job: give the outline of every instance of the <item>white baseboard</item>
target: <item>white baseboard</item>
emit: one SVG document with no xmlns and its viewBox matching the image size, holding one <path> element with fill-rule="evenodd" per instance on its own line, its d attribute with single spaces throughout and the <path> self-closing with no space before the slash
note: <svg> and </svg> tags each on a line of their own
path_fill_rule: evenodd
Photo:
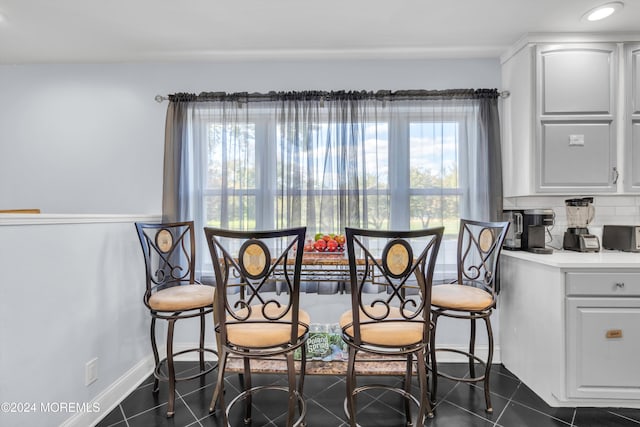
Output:
<svg viewBox="0 0 640 427">
<path fill-rule="evenodd" d="M 112 384 L 100 393 L 90 404 L 101 409 L 97 412 L 78 412 L 60 425 L 62 427 L 79 427 L 94 426 L 103 418 L 119 405 L 119 403 L 142 383 L 147 378 L 153 373 L 154 365 L 153 355 L 151 354 L 142 360 Z"/>
</svg>

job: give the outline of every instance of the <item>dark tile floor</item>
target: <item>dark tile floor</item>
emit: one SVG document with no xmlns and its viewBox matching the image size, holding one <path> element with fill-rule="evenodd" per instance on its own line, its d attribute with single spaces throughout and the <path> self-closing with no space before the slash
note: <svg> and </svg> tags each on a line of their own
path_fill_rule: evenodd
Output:
<svg viewBox="0 0 640 427">
<path fill-rule="evenodd" d="M 482 389 L 473 385 L 440 379 L 438 383 L 438 401 L 434 418 L 427 421 L 427 426 L 440 427 L 493 426 L 515 427 L 530 426 L 538 427 L 555 426 L 603 427 L 640 427 L 640 409 L 610 408 L 552 408 L 547 405 L 511 373 L 499 364 L 492 371 L 492 398 L 494 410 L 493 414 L 487 414 L 484 410 L 484 399 Z M 116 426 L 120 427 L 181 426 L 203 427 L 220 426 L 219 417 L 208 413 L 208 406 L 213 392 L 216 370 L 204 378 L 178 383 L 177 388 L 175 415 L 172 419 L 166 418 L 167 384 L 161 383 L 159 395 L 151 393 L 152 377 L 146 380 L 99 423 L 99 427 Z M 305 382 L 305 394 L 307 405 L 307 427 L 340 427 L 347 426 L 343 408 L 345 389 L 344 377 L 308 375 Z M 392 392 L 371 390 L 358 396 L 358 423 L 363 427 L 401 427 L 405 416 L 397 409 L 403 407 L 399 396 Z M 254 396 L 253 427 L 283 426 L 286 407 L 283 391 L 263 391 Z M 282 375 L 256 374 L 252 378 L 255 385 L 284 384 Z M 225 399 L 227 405 L 239 390 L 238 374 L 228 375 Z M 358 385 L 369 383 L 399 384 L 402 380 L 397 377 L 359 377 Z M 237 404 L 231 412 L 230 421 L 234 426 L 242 426 L 241 416 L 242 404 Z M 440 364 L 439 368 L 456 374 L 465 373 L 467 365 L 451 364 Z M 194 369 L 195 363 L 182 362 L 178 368 L 183 371 Z"/>
</svg>

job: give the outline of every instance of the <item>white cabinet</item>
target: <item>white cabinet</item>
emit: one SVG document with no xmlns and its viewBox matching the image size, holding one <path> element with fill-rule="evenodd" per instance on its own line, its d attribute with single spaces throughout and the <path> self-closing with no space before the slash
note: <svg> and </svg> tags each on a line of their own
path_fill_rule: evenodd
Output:
<svg viewBox="0 0 640 427">
<path fill-rule="evenodd" d="M 629 40 L 618 40 L 614 34 L 600 39 L 584 36 L 585 42 L 572 40 L 563 41 L 559 35 L 527 39 L 502 56 L 502 88 L 511 94 L 502 103 L 502 125 L 503 188 L 505 198 L 541 194 L 601 194 L 621 192 L 640 192 L 640 93 L 640 35 L 631 35 Z"/>
<path fill-rule="evenodd" d="M 590 44 L 541 45 L 536 48 L 537 79 L 536 88 L 537 99 L 536 134 L 536 191 L 569 193 L 576 192 L 611 192 L 616 190 L 615 180 L 616 166 L 616 119 L 615 112 L 617 80 L 617 48 L 614 43 Z"/>
<path fill-rule="evenodd" d="M 625 47 L 625 69 L 626 75 L 625 88 L 626 98 L 625 103 L 627 114 L 625 122 L 626 126 L 625 130 L 627 143 L 625 155 L 625 191 L 630 192 L 635 192 L 640 191 L 640 44 L 633 44 Z"/>
<path fill-rule="evenodd" d="M 637 362 L 640 345 L 640 279 L 640 273 L 583 273 L 568 272 L 566 276 L 566 322 L 567 352 L 566 360 L 567 374 L 567 398 L 593 398 L 640 399 L 640 367 Z"/>
<path fill-rule="evenodd" d="M 560 252 L 545 256 L 521 252 L 503 252 L 501 260 L 501 291 L 498 302 L 500 329 L 499 341 L 501 362 L 550 406 L 623 407 L 640 408 L 640 304 L 640 254 L 605 252 L 589 254 Z"/>
</svg>

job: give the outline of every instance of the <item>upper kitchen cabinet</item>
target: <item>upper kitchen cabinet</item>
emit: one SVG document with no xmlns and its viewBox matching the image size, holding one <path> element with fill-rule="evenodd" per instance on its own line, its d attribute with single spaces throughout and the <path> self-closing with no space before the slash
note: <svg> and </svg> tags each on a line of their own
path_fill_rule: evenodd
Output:
<svg viewBox="0 0 640 427">
<path fill-rule="evenodd" d="M 612 44 L 600 44 L 578 45 L 542 45 L 537 47 L 538 85 L 540 116 L 567 116 L 603 114 L 612 115 L 614 104 L 616 65 L 616 46 Z"/>
<path fill-rule="evenodd" d="M 616 162 L 616 125 L 615 108 L 617 81 L 617 48 L 615 44 L 596 43 L 592 44 L 541 45 L 536 47 L 536 154 L 536 192 L 616 192 L 617 171 Z"/>
<path fill-rule="evenodd" d="M 625 62 L 626 78 L 625 83 L 626 87 L 625 91 L 626 95 L 625 103 L 627 114 L 625 122 L 626 126 L 625 132 L 627 136 L 627 141 L 625 155 L 625 191 L 630 192 L 636 192 L 640 191 L 640 44 L 633 44 L 625 47 Z"/>
<path fill-rule="evenodd" d="M 572 40 L 560 40 L 560 36 L 548 35 L 525 40 L 502 57 L 502 88 L 511 94 L 502 104 L 502 124 L 504 196 L 509 197 L 542 194 L 584 194 L 640 191 L 640 168 L 632 166 L 640 163 L 640 47 L 638 35 L 633 35 L 634 45 L 612 37 L 576 37 Z M 618 163 L 618 152 L 625 158 L 623 169 Z"/>
</svg>

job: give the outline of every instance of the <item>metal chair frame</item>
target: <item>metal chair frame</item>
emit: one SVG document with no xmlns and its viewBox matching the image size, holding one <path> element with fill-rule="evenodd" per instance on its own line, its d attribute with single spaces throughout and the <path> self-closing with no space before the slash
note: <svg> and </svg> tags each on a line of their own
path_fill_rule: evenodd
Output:
<svg viewBox="0 0 640 427">
<path fill-rule="evenodd" d="M 420 409 L 417 418 L 417 426 L 424 426 L 425 416 L 434 417 L 428 396 L 428 380 L 425 360 L 430 340 L 430 308 L 431 288 L 436 259 L 444 229 L 440 227 L 422 230 L 404 231 L 387 231 L 359 229 L 346 227 L 345 231 L 350 271 L 351 289 L 351 313 L 353 321 L 342 326 L 342 338 L 348 346 L 348 362 L 346 378 L 347 396 L 345 400 L 345 411 L 351 426 L 356 426 L 356 394 L 372 389 L 383 389 L 392 391 L 404 397 L 406 421 L 407 425 L 412 425 L 410 406 L 411 401 Z M 356 383 L 356 358 L 359 351 L 388 356 L 398 356 L 406 360 L 406 368 L 402 388 L 379 384 L 375 384 L 358 387 Z M 379 324 L 385 322 L 410 322 L 422 324 L 422 340 L 402 346 L 376 344 L 364 341 L 361 332 L 362 326 Z M 387 294 L 377 294 L 371 303 L 366 303 L 363 295 L 366 291 L 367 278 L 373 270 L 379 271 L 378 278 L 387 288 Z M 387 241 L 381 257 L 375 255 L 369 250 L 368 243 L 372 238 Z M 420 393 L 417 398 L 412 395 L 411 390 L 412 371 L 414 362 L 416 363 Z M 397 264 L 393 264 L 393 247 L 398 249 L 407 257 L 401 257 L 404 264 L 398 272 Z M 409 241 L 420 238 L 424 239 L 415 257 Z M 393 309 L 400 313 L 400 317 L 391 317 L 390 313 Z M 363 255 L 357 258 L 356 250 Z M 353 327 L 351 335 L 346 331 Z M 409 283 L 414 278 L 416 283 Z M 361 311 L 366 317 L 362 318 Z"/>
<path fill-rule="evenodd" d="M 176 286 L 200 284 L 195 278 L 195 234 L 193 221 L 165 223 L 135 223 L 145 262 L 146 290 L 142 302 L 151 312 L 150 337 L 155 363 L 153 393 L 159 393 L 159 381 L 168 381 L 169 390 L 167 416 L 171 418 L 174 414 L 176 382 L 202 377 L 217 367 L 215 363 L 209 368 L 205 368 L 204 353 L 217 354 L 216 350 L 205 348 L 205 316 L 213 311 L 213 306 L 196 307 L 182 311 L 155 311 L 148 303 L 154 292 Z M 173 348 L 174 327 L 177 320 L 200 317 L 200 333 L 199 346 L 174 353 Z M 174 360 L 176 356 L 191 352 L 199 352 L 199 371 L 192 375 L 176 377 Z M 155 331 L 157 319 L 168 321 L 166 344 L 166 357 L 161 360 L 159 355 Z M 158 233 L 167 231 L 171 236 L 170 247 L 161 249 L 157 240 Z M 165 364 L 167 373 L 162 372 Z"/>
<path fill-rule="evenodd" d="M 205 233 L 213 263 L 217 289 L 215 319 L 220 352 L 218 378 L 209 411 L 214 412 L 216 405 L 220 407 L 224 425 L 229 425 L 229 414 L 233 405 L 241 400 L 245 401 L 245 425 L 251 422 L 252 395 L 266 389 L 288 391 L 287 426 L 303 426 L 306 414 L 306 406 L 303 397 L 304 376 L 306 369 L 306 342 L 310 326 L 300 321 L 299 316 L 300 279 L 306 227 L 269 231 L 234 231 L 205 227 Z M 289 340 L 281 346 L 271 347 L 238 345 L 229 340 L 228 330 L 231 325 L 264 323 L 271 324 L 275 322 L 290 326 Z M 274 386 L 252 386 L 250 359 L 281 357 L 286 358 L 288 387 Z M 224 377 L 229 354 L 243 359 L 243 391 L 225 407 L 224 396 Z M 255 244 L 267 250 L 263 252 L 264 267 L 257 271 L 244 264 L 242 249 Z M 273 299 L 260 291 L 274 280 L 285 285 Z M 285 239 L 287 243 L 282 248 L 276 248 L 277 255 L 273 256 L 265 242 L 270 239 Z M 223 242 L 227 239 L 243 242 L 239 255 L 230 252 Z M 299 381 L 297 385 L 294 352 L 299 349 L 301 353 Z M 257 306 L 261 307 L 262 318 L 258 320 L 250 317 Z M 238 294 L 238 301 L 232 303 L 228 297 L 233 294 Z M 278 314 L 268 313 L 268 307 L 278 308 Z M 284 296 L 285 304 L 278 300 L 278 296 Z M 239 287 L 239 293 L 234 292 L 231 287 Z M 299 327 L 304 328 L 304 333 L 299 335 Z M 295 415 L 296 405 L 300 414 Z M 290 312 L 290 320 L 285 317 Z M 290 254 L 294 255 L 292 264 Z"/>
<path fill-rule="evenodd" d="M 462 286 L 473 286 L 483 289 L 491 295 L 491 304 L 482 311 L 469 311 L 446 307 L 432 306 L 432 315 L 433 331 L 431 335 L 430 354 L 430 368 L 433 373 L 431 396 L 434 405 L 437 391 L 437 377 L 441 376 L 451 380 L 472 383 L 483 382 L 486 410 L 489 414 L 493 412 L 490 395 L 490 376 L 493 357 L 494 341 L 490 318 L 496 303 L 496 293 L 495 282 L 498 271 L 498 262 L 509 224 L 508 222 L 489 222 L 461 219 L 459 235 L 457 245 L 457 279 L 450 283 Z M 435 344 L 438 320 L 440 316 L 470 320 L 470 328 L 469 351 L 450 348 L 437 348 Z M 466 356 L 468 360 L 470 377 L 466 378 L 453 376 L 442 372 L 438 372 L 436 354 L 439 351 L 456 353 Z M 476 320 L 481 320 L 485 322 L 488 340 L 488 353 L 485 361 L 475 354 L 476 339 Z M 476 375 L 475 363 L 477 362 L 482 366 L 484 372 L 480 375 Z"/>
</svg>

